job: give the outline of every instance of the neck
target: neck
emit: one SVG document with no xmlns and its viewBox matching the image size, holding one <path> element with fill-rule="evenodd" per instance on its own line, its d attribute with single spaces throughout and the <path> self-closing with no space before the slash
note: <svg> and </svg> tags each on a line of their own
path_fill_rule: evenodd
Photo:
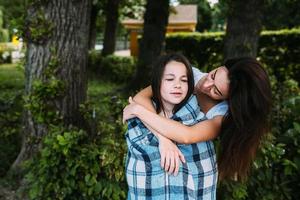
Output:
<svg viewBox="0 0 300 200">
<path fill-rule="evenodd" d="M 218 101 L 213 99 L 206 95 L 207 94 L 202 93 L 198 93 L 197 96 L 198 102 L 201 108 L 201 110 L 205 113 L 207 113 L 209 110 L 211 108 L 218 103 L 220 102 Z"/>
<path fill-rule="evenodd" d="M 163 107 L 164 105 L 164 110 L 161 112 L 164 116 L 168 118 L 172 117 L 173 113 L 174 105 L 170 104 L 164 102 L 163 105 L 164 103 Z"/>
</svg>

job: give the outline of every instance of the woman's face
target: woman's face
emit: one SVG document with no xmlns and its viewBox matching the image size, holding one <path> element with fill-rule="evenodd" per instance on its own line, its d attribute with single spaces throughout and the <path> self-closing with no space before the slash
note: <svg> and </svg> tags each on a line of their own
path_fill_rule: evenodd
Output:
<svg viewBox="0 0 300 200">
<path fill-rule="evenodd" d="M 187 71 L 185 65 L 182 63 L 174 61 L 170 61 L 166 66 L 163 73 L 160 91 L 163 103 L 165 108 L 170 108 L 183 101 L 187 94 L 188 90 L 188 84 Z"/>
<path fill-rule="evenodd" d="M 208 75 L 203 78 L 197 83 L 196 88 L 196 93 L 200 92 L 205 94 L 215 100 L 224 100 L 228 98 L 229 88 L 229 83 L 228 70 L 225 66 L 221 66 L 209 72 Z"/>
</svg>

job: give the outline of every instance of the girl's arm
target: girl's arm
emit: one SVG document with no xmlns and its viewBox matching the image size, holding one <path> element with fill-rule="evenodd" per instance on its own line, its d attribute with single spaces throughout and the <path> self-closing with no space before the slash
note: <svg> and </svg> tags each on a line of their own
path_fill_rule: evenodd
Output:
<svg viewBox="0 0 300 200">
<path fill-rule="evenodd" d="M 133 117 L 137 117 L 140 119 L 159 133 L 170 139 L 180 143 L 187 144 L 198 143 L 196 142 L 207 141 L 216 138 L 220 132 L 222 120 L 223 116 L 217 116 L 212 119 L 203 121 L 196 124 L 192 126 L 186 126 L 180 123 L 173 120 L 168 119 L 158 115 L 148 110 L 142 106 L 136 103 L 131 99 L 129 99 L 130 103 L 129 105 L 125 107 L 123 115 L 123 121 Z"/>
</svg>

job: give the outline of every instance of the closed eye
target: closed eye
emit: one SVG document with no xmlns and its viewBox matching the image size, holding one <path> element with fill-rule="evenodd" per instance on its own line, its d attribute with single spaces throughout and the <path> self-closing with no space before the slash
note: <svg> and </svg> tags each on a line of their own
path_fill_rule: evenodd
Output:
<svg viewBox="0 0 300 200">
<path fill-rule="evenodd" d="M 221 95 L 218 93 L 216 89 L 215 88 L 214 93 L 219 96 Z"/>
<path fill-rule="evenodd" d="M 211 77 L 213 81 L 215 78 L 215 76 L 217 72 L 217 71 L 216 69 L 215 73 L 213 73 Z"/>
<path fill-rule="evenodd" d="M 214 93 L 217 95 L 222 97 L 223 96 L 219 89 L 215 86 L 214 85 L 215 90 L 214 88 Z"/>
</svg>

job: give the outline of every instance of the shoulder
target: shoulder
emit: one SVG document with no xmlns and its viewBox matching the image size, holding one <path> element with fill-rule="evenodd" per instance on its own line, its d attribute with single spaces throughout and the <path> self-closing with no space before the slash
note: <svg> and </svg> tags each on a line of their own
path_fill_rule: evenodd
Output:
<svg viewBox="0 0 300 200">
<path fill-rule="evenodd" d="M 198 68 L 194 67 L 192 67 L 194 79 L 195 86 L 201 78 L 207 74 L 208 73 L 201 72 Z"/>
<path fill-rule="evenodd" d="M 226 114 L 228 110 L 228 105 L 227 101 L 223 101 L 217 104 L 209 110 L 206 114 L 207 119 L 212 119 L 216 117 L 217 116 L 222 116 L 226 115 Z"/>
</svg>

